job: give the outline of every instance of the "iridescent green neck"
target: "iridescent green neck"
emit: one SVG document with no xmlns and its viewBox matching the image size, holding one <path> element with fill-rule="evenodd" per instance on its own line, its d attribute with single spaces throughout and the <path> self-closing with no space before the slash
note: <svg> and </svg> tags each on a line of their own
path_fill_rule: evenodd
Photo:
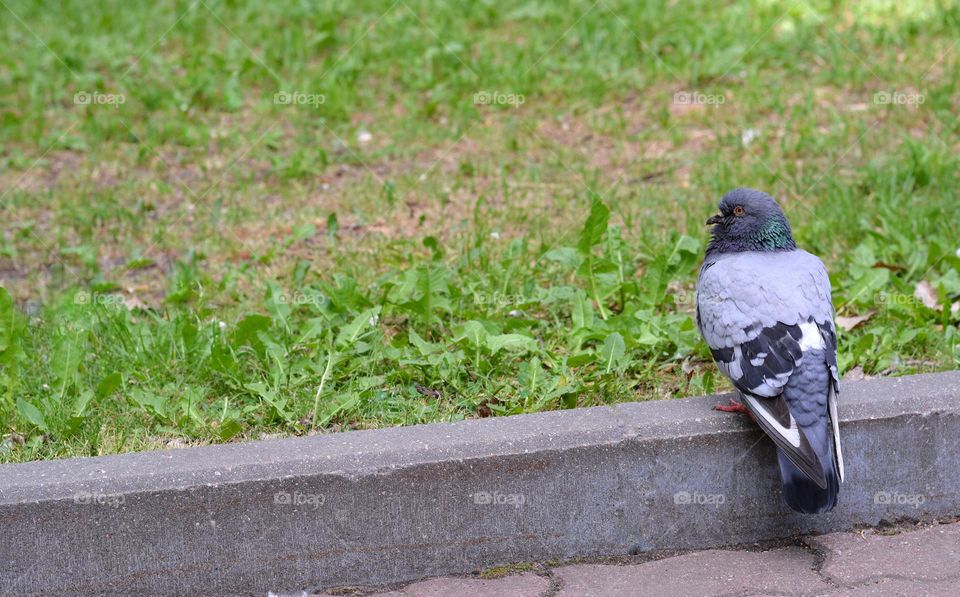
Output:
<svg viewBox="0 0 960 597">
<path fill-rule="evenodd" d="M 750 240 L 761 250 L 772 251 L 792 249 L 796 247 L 789 225 L 785 220 L 777 218 L 769 220 L 765 226 Z"/>
<path fill-rule="evenodd" d="M 775 251 L 794 250 L 796 247 L 789 224 L 783 216 L 773 216 L 766 221 L 758 231 L 748 235 L 732 237 L 727 235 L 721 225 L 715 226 L 713 237 L 707 247 L 706 255 L 753 251 L 773 252 Z"/>
</svg>

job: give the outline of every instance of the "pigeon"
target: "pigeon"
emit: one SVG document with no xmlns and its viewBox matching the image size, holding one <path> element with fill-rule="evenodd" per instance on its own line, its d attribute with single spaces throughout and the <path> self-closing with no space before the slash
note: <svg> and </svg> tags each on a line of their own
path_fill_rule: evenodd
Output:
<svg viewBox="0 0 960 597">
<path fill-rule="evenodd" d="M 839 382 L 836 351 L 837 341 L 829 277 L 819 258 L 796 247 L 789 223 L 775 200 L 763 191 L 739 187 L 723 196 L 718 213 L 707 220 L 713 231 L 697 281 L 697 325 L 719 369 L 734 385 L 739 402 L 731 399 L 730 405 L 715 408 L 749 414 L 776 445 L 785 502 L 794 511 L 811 514 L 829 512 L 836 504 L 844 472 L 839 432 L 837 405 Z"/>
</svg>

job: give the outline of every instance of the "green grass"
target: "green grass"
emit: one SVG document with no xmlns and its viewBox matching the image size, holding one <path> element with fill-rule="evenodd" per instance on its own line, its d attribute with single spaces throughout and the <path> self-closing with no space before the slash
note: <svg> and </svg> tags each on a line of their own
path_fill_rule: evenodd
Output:
<svg viewBox="0 0 960 597">
<path fill-rule="evenodd" d="M 782 201 L 802 247 L 821 256 L 830 269 L 838 315 L 870 317 L 840 337 L 841 368 L 888 376 L 960 366 L 959 315 L 949 308 L 960 299 L 960 204 L 957 200 L 960 7 L 954 2 L 466 2 L 423 0 L 285 5 L 260 2 L 99 3 L 3 1 L 0 36 L 0 209 L 6 223 L 0 253 L 0 462 L 111 453 L 167 446 L 460 419 L 697 394 L 725 389 L 693 324 L 693 286 L 707 232 L 703 224 L 722 193 L 738 185 L 766 189 Z M 913 296 L 920 282 L 929 282 L 937 295 L 930 307 Z M 677 93 L 712 99 L 712 105 L 681 105 Z M 296 93 L 308 104 L 277 103 L 276 95 Z"/>
</svg>

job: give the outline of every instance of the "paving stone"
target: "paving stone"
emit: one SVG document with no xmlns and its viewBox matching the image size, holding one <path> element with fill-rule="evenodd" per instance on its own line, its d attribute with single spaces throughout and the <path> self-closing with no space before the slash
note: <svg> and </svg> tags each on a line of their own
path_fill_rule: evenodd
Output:
<svg viewBox="0 0 960 597">
<path fill-rule="evenodd" d="M 546 593 L 550 584 L 548 579 L 531 573 L 526 573 L 495 579 L 477 579 L 452 577 L 436 578 L 410 585 L 398 591 L 378 594 L 379 597 L 448 597 L 471 596 L 498 597 L 537 597 Z"/>
<path fill-rule="evenodd" d="M 830 589 L 813 569 L 815 556 L 810 552 L 799 548 L 785 548 L 761 552 L 726 550 L 713 550 L 689 554 L 633 565 L 575 565 L 556 569 L 555 574 L 564 582 L 560 597 L 605 597 L 617 595 L 645 596 L 680 595 L 707 595 L 741 593 L 784 594 L 811 594 L 822 593 Z"/>
<path fill-rule="evenodd" d="M 894 535 L 881 535 L 872 530 L 862 533 L 836 533 L 808 539 L 810 545 L 825 552 L 825 558 L 821 573 L 842 585 L 848 586 L 883 577 L 910 580 L 944 581 L 960 579 L 960 523 L 941 525 Z"/>
<path fill-rule="evenodd" d="M 865 584 L 835 590 L 827 593 L 823 593 L 824 597 L 884 597 L 893 596 L 916 597 L 955 597 L 960 594 L 960 580 L 936 581 L 914 581 L 899 579 L 882 578 L 875 581 L 870 581 Z"/>
</svg>

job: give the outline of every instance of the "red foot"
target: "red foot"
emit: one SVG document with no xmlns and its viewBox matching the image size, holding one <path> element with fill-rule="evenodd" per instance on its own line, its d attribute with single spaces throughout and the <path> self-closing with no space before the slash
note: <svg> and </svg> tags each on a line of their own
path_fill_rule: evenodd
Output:
<svg viewBox="0 0 960 597">
<path fill-rule="evenodd" d="M 735 400 L 731 399 L 728 405 L 715 405 L 714 410 L 725 412 L 747 414 L 752 420 L 756 421 L 756 419 L 746 406 Z"/>
</svg>

